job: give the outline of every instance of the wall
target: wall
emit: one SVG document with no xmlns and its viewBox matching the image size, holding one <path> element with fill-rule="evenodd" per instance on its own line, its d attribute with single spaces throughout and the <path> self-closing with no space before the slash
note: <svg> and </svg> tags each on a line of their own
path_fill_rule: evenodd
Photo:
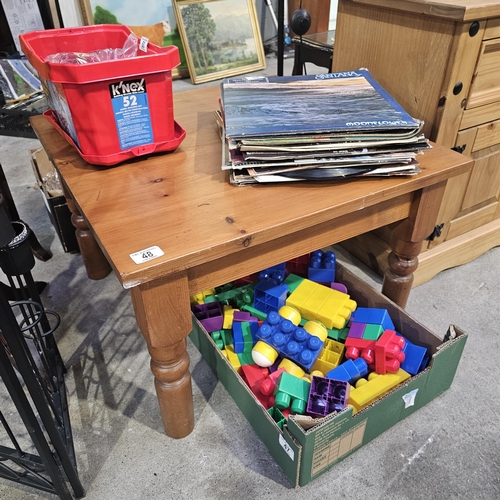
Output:
<svg viewBox="0 0 500 500">
<path fill-rule="evenodd" d="M 79 26 L 83 24 L 78 0 L 65 0 L 63 1 L 59 1 L 59 4 L 65 27 Z M 337 10 L 338 0 L 330 0 L 331 4 L 330 10 L 329 29 L 335 29 L 336 17 Z M 326 0 L 316 0 L 319 2 L 322 2 Z"/>
</svg>

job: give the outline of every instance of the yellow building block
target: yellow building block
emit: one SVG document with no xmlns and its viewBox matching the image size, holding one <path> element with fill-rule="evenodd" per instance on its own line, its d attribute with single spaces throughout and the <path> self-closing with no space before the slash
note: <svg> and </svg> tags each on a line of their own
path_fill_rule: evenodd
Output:
<svg viewBox="0 0 500 500">
<path fill-rule="evenodd" d="M 299 325 L 301 320 L 301 316 L 297 309 L 287 305 L 285 305 L 280 308 L 278 312 L 280 316 L 292 322 L 295 326 Z"/>
<path fill-rule="evenodd" d="M 253 347 L 251 352 L 254 363 L 261 367 L 268 367 L 272 366 L 277 359 L 279 354 L 273 347 L 259 339 Z"/>
<path fill-rule="evenodd" d="M 217 291 L 213 288 L 214 289 L 209 289 L 194 295 L 190 297 L 190 303 L 193 304 L 204 304 L 204 301 L 207 296 L 215 295 Z"/>
<path fill-rule="evenodd" d="M 288 298 L 286 301 L 286 304 L 296 308 L 300 312 L 302 306 L 309 298 L 314 290 L 316 289 L 317 283 L 310 280 L 304 279 Z"/>
<path fill-rule="evenodd" d="M 324 348 L 318 357 L 311 370 L 318 370 L 322 372 L 322 373 L 326 373 L 333 369 L 337 367 L 342 360 L 345 348 L 345 345 L 332 339 L 327 339 Z"/>
<path fill-rule="evenodd" d="M 286 299 L 286 304 L 297 309 L 303 318 L 310 320 L 318 320 L 329 329 L 336 328 L 340 329 L 344 327 L 357 305 L 355 301 L 351 300 L 349 295 L 314 282 L 310 280 L 304 279 L 291 295 Z"/>
<path fill-rule="evenodd" d="M 327 298 L 320 308 L 320 309 L 316 311 L 316 318 L 327 326 L 327 328 L 335 328 L 342 329 L 350 318 L 352 312 L 356 309 L 357 303 L 350 299 L 349 295 L 343 293 L 332 289 Z"/>
<path fill-rule="evenodd" d="M 234 349 L 232 345 L 227 345 L 225 349 L 225 353 L 224 354 L 227 358 L 230 363 L 237 372 L 239 373 L 241 366 L 241 364 L 237 354 L 234 351 Z"/>
<path fill-rule="evenodd" d="M 280 363 L 278 366 L 278 370 L 279 369 L 283 368 L 284 369 L 290 374 L 298 378 L 302 378 L 305 376 L 305 372 L 302 368 L 292 361 L 286 358 L 284 358 Z"/>
<path fill-rule="evenodd" d="M 223 329 L 228 329 L 228 330 L 232 329 L 233 320 L 235 311 L 238 311 L 238 309 L 234 309 L 227 305 L 223 305 Z"/>
<path fill-rule="evenodd" d="M 359 411 L 387 393 L 410 378 L 410 374 L 400 368 L 397 373 L 388 373 L 381 375 L 374 372 L 370 373 L 368 380 L 364 379 L 359 379 L 354 387 L 350 391 L 348 404 L 354 408 L 354 413 Z"/>
<path fill-rule="evenodd" d="M 309 320 L 304 324 L 304 328 L 309 334 L 320 338 L 324 343 L 328 336 L 328 332 L 323 324 L 316 320 Z"/>
</svg>

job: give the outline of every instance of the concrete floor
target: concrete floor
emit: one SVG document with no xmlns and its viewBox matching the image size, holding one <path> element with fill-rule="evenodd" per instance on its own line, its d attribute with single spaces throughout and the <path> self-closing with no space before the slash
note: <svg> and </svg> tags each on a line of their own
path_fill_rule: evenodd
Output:
<svg viewBox="0 0 500 500">
<path fill-rule="evenodd" d="M 500 399 L 497 382 L 500 378 L 498 321 L 500 289 L 500 248 L 493 249 L 468 264 L 445 271 L 412 291 L 407 311 L 439 336 L 444 336 L 449 324 L 455 324 L 468 333 L 469 337 L 454 383 L 447 392 L 370 443 L 304 488 L 294 489 L 221 384 L 216 379 L 193 345 L 189 342 L 195 411 L 195 430 L 183 440 L 171 440 L 164 433 L 149 367 L 149 356 L 133 315 L 129 294 L 121 288 L 113 274 L 98 282 L 87 279 L 80 255 L 64 253 L 46 212 L 41 195 L 34 187 L 35 183 L 29 160 L 29 150 L 40 145 L 36 140 L 0 136 L 0 162 L 5 170 L 20 215 L 33 229 L 44 247 L 51 249 L 54 258 L 45 263 L 37 261 L 32 273 L 36 280 L 49 282 L 41 297 L 45 307 L 61 314 L 62 324 L 56 333 L 59 348 L 68 369 L 67 379 L 69 402 L 79 473 L 89 500 L 182 499 L 330 499 L 412 500 L 425 498 L 491 500 L 500 498 L 500 438 L 499 433 Z M 0 498 L 7 500 L 30 500 L 57 498 L 0 479 Z M 338 249 L 338 258 L 379 290 L 382 285 L 379 278 Z M 173 82 L 176 91 L 192 87 L 189 80 Z M 268 74 L 275 74 L 275 59 L 269 59 Z M 284 74 L 291 74 L 289 60 Z"/>
</svg>

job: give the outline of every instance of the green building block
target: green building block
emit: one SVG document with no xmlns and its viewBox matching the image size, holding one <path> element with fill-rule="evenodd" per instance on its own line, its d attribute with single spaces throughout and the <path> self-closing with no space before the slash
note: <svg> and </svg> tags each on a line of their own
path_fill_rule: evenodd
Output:
<svg viewBox="0 0 500 500">
<path fill-rule="evenodd" d="M 250 352 L 238 353 L 237 354 L 239 360 L 241 365 L 243 366 L 244 365 L 254 364 L 254 362 L 252 357 L 251 350 Z"/>
<path fill-rule="evenodd" d="M 232 345 L 233 343 L 232 334 L 231 330 L 223 329 L 211 333 L 210 335 L 216 344 L 218 348 L 222 350 L 228 345 Z"/>
<path fill-rule="evenodd" d="M 293 293 L 293 292 L 300 284 L 304 279 L 304 278 L 294 274 L 289 274 L 284 281 L 284 283 L 288 285 L 289 289 L 289 294 Z"/>
<path fill-rule="evenodd" d="M 282 410 L 290 407 L 293 412 L 299 414 L 305 413 L 309 396 L 310 387 L 311 383 L 303 379 L 300 379 L 286 372 L 283 372 L 278 379 L 274 393 L 275 393 L 275 406 Z"/>
<path fill-rule="evenodd" d="M 220 331 L 211 332 L 210 335 L 213 340 L 215 343 L 218 349 L 222 350 L 225 346 L 225 344 L 222 338 L 222 330 L 218 330 Z"/>
<path fill-rule="evenodd" d="M 230 305 L 241 310 L 243 306 L 249 304 L 249 305 L 253 304 L 254 292 L 254 284 L 249 284 L 247 285 L 222 292 L 215 295 L 216 300 L 220 301 L 221 303 Z"/>
<path fill-rule="evenodd" d="M 280 429 L 283 430 L 283 427 L 285 423 L 286 425 L 287 420 L 285 416 L 283 414 L 277 407 L 273 406 L 267 410 L 268 413 L 275 422 Z"/>
<path fill-rule="evenodd" d="M 260 320 L 264 321 L 266 319 L 267 315 L 267 314 L 259 310 L 248 304 L 246 304 L 242 306 L 241 305 L 240 310 L 248 312 L 253 316 Z"/>
<path fill-rule="evenodd" d="M 345 327 L 341 329 L 327 329 L 328 333 L 328 337 L 332 339 L 340 342 L 344 342 L 347 337 L 349 332 L 349 327 Z"/>
<path fill-rule="evenodd" d="M 384 331 L 384 329 L 382 325 L 370 324 L 366 324 L 365 330 L 364 330 L 362 339 L 373 340 L 378 340 Z"/>
<path fill-rule="evenodd" d="M 254 343 L 251 331 L 251 326 L 249 322 L 242 322 L 241 327 L 242 327 L 242 331 L 244 346 L 244 350 L 243 352 L 247 353 L 252 351 L 254 344 Z"/>
</svg>

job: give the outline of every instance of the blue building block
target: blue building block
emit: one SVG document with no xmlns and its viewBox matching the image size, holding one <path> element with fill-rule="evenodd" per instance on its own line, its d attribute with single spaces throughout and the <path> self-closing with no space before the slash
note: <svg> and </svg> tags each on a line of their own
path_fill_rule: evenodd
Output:
<svg viewBox="0 0 500 500">
<path fill-rule="evenodd" d="M 348 382 L 350 385 L 354 385 L 357 380 L 364 377 L 368 374 L 368 366 L 366 362 L 363 358 L 357 358 L 353 360 L 351 359 L 344 362 L 332 370 L 326 373 L 326 377 L 330 379 Z"/>
<path fill-rule="evenodd" d="M 412 343 L 405 337 L 398 333 L 396 335 L 403 337 L 406 342 L 404 347 L 402 351 L 405 355 L 405 360 L 401 363 L 400 368 L 412 375 L 415 375 L 424 369 L 425 369 L 429 361 L 429 356 L 428 351 L 425 347 L 418 346 Z"/>
<path fill-rule="evenodd" d="M 285 280 L 286 268 L 286 262 L 265 269 L 259 272 L 258 276 L 258 280 L 266 280 L 270 279 L 274 280 L 277 284 L 281 284 Z"/>
<path fill-rule="evenodd" d="M 352 313 L 350 321 L 352 322 L 361 323 L 382 325 L 385 330 L 396 330 L 392 321 L 386 309 L 368 308 L 363 308 L 359 307 Z"/>
<path fill-rule="evenodd" d="M 320 338 L 310 334 L 303 328 L 295 326 L 292 322 L 280 316 L 277 311 L 270 311 L 265 321 L 258 330 L 256 337 L 275 349 L 281 357 L 287 358 L 293 361 L 307 371 L 309 371 L 323 348 L 324 343 Z"/>
<path fill-rule="evenodd" d="M 257 333 L 259 327 L 257 322 L 233 322 L 232 328 L 233 336 L 233 345 L 235 353 L 246 353 L 251 352 L 254 344 Z"/>
<path fill-rule="evenodd" d="M 276 285 L 273 279 L 260 281 L 254 288 L 254 307 L 266 313 L 274 310 L 278 310 L 285 305 L 288 292 L 288 285 L 284 284 Z"/>
<path fill-rule="evenodd" d="M 236 322 L 238 323 L 233 323 L 232 329 L 233 335 L 233 344 L 234 352 L 237 353 L 243 353 L 244 351 L 244 341 L 243 337 L 242 324 L 241 322 Z"/>
<path fill-rule="evenodd" d="M 310 258 L 308 272 L 308 279 L 315 282 L 322 283 L 330 283 L 335 281 L 335 276 L 336 258 L 334 252 L 330 251 L 324 252 L 320 250 L 310 253 Z"/>
</svg>

